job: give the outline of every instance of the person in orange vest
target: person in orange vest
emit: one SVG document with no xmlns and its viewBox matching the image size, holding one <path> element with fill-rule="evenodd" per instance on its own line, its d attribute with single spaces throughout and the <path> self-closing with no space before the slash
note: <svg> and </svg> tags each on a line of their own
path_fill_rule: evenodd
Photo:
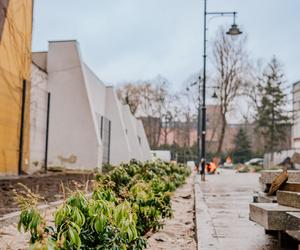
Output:
<svg viewBox="0 0 300 250">
<path fill-rule="evenodd" d="M 209 174 L 215 174 L 215 173 L 217 169 L 217 165 L 213 162 L 209 162 L 211 163 L 207 163 L 206 166 L 206 172 Z"/>
</svg>

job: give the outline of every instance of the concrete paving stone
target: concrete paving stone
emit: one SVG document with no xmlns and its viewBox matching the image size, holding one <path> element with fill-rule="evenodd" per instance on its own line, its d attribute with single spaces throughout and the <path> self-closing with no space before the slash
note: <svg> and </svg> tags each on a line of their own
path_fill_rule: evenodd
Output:
<svg viewBox="0 0 300 250">
<path fill-rule="evenodd" d="M 284 184 L 284 186 L 279 190 L 289 191 L 296 192 L 300 192 L 300 182 L 292 182 L 288 181 L 288 182 Z"/>
<path fill-rule="evenodd" d="M 292 231 L 288 230 L 287 229 L 286 233 L 293 238 L 299 241 L 300 241 L 300 230 L 290 230 Z"/>
<path fill-rule="evenodd" d="M 273 236 L 266 235 L 263 228 L 249 220 L 249 204 L 253 199 L 253 190 L 259 189 L 260 185 L 258 180 L 260 174 L 254 173 L 239 174 L 231 170 L 221 170 L 220 175 L 216 175 L 206 176 L 206 182 L 200 183 L 200 177 L 196 175 L 195 186 L 196 208 L 202 207 L 202 209 L 196 209 L 198 249 L 202 250 L 216 249 L 221 250 L 272 250 L 276 249 L 277 241 Z"/>
<path fill-rule="evenodd" d="M 275 243 L 275 240 L 273 240 L 274 242 L 272 242 L 265 244 L 264 239 L 257 238 L 255 241 L 251 242 L 248 242 L 247 240 L 247 245 L 245 244 L 242 249 L 241 246 L 241 239 L 229 238 L 225 238 L 221 240 L 221 242 L 223 249 L 230 250 L 273 250 L 277 249 L 278 248 L 274 248 Z M 263 230 L 261 233 L 264 234 Z"/>
<path fill-rule="evenodd" d="M 269 196 L 268 197 L 267 193 L 263 192 L 258 192 L 253 195 L 256 196 L 256 202 L 259 203 L 277 203 L 277 197 L 275 195 Z"/>
<path fill-rule="evenodd" d="M 293 228 L 289 228 L 289 224 L 287 220 L 287 212 L 300 212 L 300 210 L 296 208 L 281 205 L 274 203 L 254 203 L 250 204 L 250 220 L 251 220 L 257 223 L 263 227 L 264 229 L 269 230 L 283 231 L 292 229 Z"/>
<path fill-rule="evenodd" d="M 299 208 L 300 208 L 300 193 L 296 192 L 286 191 L 279 191 L 281 190 L 277 191 L 277 200 L 278 204 L 279 204 L 292 207 Z"/>
<path fill-rule="evenodd" d="M 195 177 L 195 202 L 196 220 L 196 224 L 197 244 L 197 248 L 198 250 L 202 249 L 213 250 L 211 249 L 216 249 L 216 250 L 220 249 L 219 243 L 217 237 L 215 237 L 216 233 L 214 227 L 213 227 L 211 218 L 204 198 L 200 189 L 200 184 L 199 177 L 197 174 Z"/>
<path fill-rule="evenodd" d="M 287 212 L 287 222 L 289 225 L 289 229 L 288 231 L 292 230 L 295 231 L 299 231 L 300 229 L 300 212 Z M 296 239 L 300 240 L 300 236 L 299 238 Z"/>
</svg>

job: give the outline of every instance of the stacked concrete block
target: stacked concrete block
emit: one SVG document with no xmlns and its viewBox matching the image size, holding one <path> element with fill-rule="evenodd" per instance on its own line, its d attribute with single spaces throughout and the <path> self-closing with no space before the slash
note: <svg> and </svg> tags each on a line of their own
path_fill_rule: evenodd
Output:
<svg viewBox="0 0 300 250">
<path fill-rule="evenodd" d="M 288 181 L 282 185 L 276 193 L 276 199 L 277 203 L 269 203 L 266 197 L 271 197 L 261 193 L 258 197 L 257 201 L 267 201 L 263 203 L 254 203 L 250 204 L 250 220 L 255 222 L 262 226 L 265 230 L 270 231 L 278 231 L 280 234 L 285 233 L 300 241 L 300 171 L 288 171 Z M 261 173 L 260 182 L 265 192 L 267 192 L 267 190 L 270 186 L 272 182 L 282 171 L 265 171 Z M 263 199 L 258 199 L 265 196 L 265 200 Z"/>
</svg>

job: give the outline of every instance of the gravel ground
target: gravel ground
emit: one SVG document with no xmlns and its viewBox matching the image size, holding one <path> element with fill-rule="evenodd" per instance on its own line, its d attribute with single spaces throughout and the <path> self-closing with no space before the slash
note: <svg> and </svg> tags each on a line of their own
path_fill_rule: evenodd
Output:
<svg viewBox="0 0 300 250">
<path fill-rule="evenodd" d="M 172 207 L 174 212 L 174 216 L 170 219 L 165 221 L 165 226 L 158 232 L 152 235 L 148 240 L 148 250 L 159 250 L 163 249 L 170 250 L 192 250 L 196 249 L 195 233 L 194 212 L 194 175 L 191 175 L 187 180 L 186 184 L 176 190 L 172 199 Z"/>
<path fill-rule="evenodd" d="M 17 227 L 17 223 L 14 223 L 10 225 L 5 227 L 0 228 L 0 250 L 23 250 L 28 249 L 30 237 L 30 233 L 22 233 L 18 232 Z M 51 208 L 52 209 L 45 210 L 45 218 L 47 218 L 49 222 L 50 220 L 51 222 L 52 215 L 55 209 Z"/>
<path fill-rule="evenodd" d="M 0 249 L 3 250 L 22 250 L 27 248 L 25 247 L 29 245 L 27 243 L 29 240 L 29 235 L 27 234 L 22 234 L 17 231 L 16 228 L 17 225 L 13 224 L 5 228 L 6 229 L 1 228 L 0 231 Z"/>
<path fill-rule="evenodd" d="M 66 191 L 75 189 L 79 186 L 85 186 L 87 181 L 94 179 L 94 174 L 90 173 L 76 172 L 63 172 L 53 173 L 49 172 L 48 174 L 44 174 L 28 175 L 13 177 L 0 177 L 0 217 L 6 214 L 18 211 L 18 206 L 14 199 L 14 195 L 13 191 L 14 189 L 18 191 L 25 190 L 18 184 L 21 183 L 29 188 L 35 193 L 39 194 L 44 197 L 47 202 L 51 202 L 56 201 L 62 199 L 63 196 L 61 184 L 63 183 Z M 92 187 L 92 183 L 93 182 L 89 181 L 89 189 L 93 188 Z"/>
</svg>

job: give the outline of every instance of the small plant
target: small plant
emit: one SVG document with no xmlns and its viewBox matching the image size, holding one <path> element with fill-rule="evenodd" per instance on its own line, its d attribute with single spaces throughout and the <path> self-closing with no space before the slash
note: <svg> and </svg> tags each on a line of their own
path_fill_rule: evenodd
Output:
<svg viewBox="0 0 300 250">
<path fill-rule="evenodd" d="M 24 189 L 18 193 L 15 189 L 14 192 L 15 199 L 19 206 L 21 211 L 20 217 L 18 225 L 18 231 L 22 232 L 22 228 L 26 232 L 30 232 L 31 235 L 30 242 L 32 244 L 31 249 L 56 249 L 56 245 L 55 241 L 53 237 L 53 233 L 54 231 L 52 227 L 47 227 L 45 220 L 37 207 L 39 201 L 44 200 L 44 198 L 34 193 L 27 187 L 20 183 L 18 184 Z"/>
</svg>

